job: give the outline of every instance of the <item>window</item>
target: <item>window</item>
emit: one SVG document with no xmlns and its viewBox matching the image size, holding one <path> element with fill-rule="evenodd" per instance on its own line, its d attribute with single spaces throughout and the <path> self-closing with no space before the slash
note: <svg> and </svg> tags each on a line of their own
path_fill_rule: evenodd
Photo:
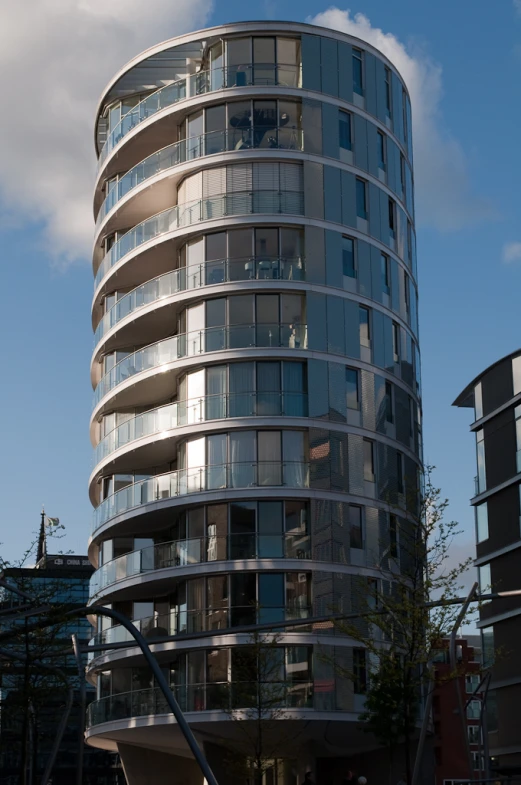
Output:
<svg viewBox="0 0 521 785">
<path fill-rule="evenodd" d="M 353 68 L 353 91 L 357 94 L 362 96 L 364 95 L 363 84 L 363 54 L 361 50 L 353 48 L 352 52 Z"/>
<path fill-rule="evenodd" d="M 395 204 L 393 199 L 389 198 L 388 203 L 388 216 L 389 230 L 391 239 L 395 239 Z"/>
<path fill-rule="evenodd" d="M 412 229 L 411 222 L 407 218 L 407 258 L 409 261 L 409 267 L 412 267 L 413 249 Z"/>
<path fill-rule="evenodd" d="M 482 428 L 476 432 L 477 467 L 478 472 L 477 479 L 477 487 L 476 489 L 477 493 L 481 493 L 486 490 L 486 475 L 485 452 L 484 432 Z"/>
<path fill-rule="evenodd" d="M 342 253 L 343 275 L 348 277 L 355 278 L 357 277 L 355 262 L 354 244 L 354 240 L 348 237 L 342 236 Z"/>
<path fill-rule="evenodd" d="M 483 417 L 482 389 L 481 381 L 475 386 L 474 395 L 475 419 L 477 421 Z"/>
<path fill-rule="evenodd" d="M 403 494 L 404 492 L 404 488 L 403 465 L 403 457 L 401 453 L 397 451 L 396 456 L 396 463 L 397 485 L 397 492 Z"/>
<path fill-rule="evenodd" d="M 521 404 L 514 409 L 516 433 L 517 451 L 517 472 L 521 471 L 521 408 Z"/>
<path fill-rule="evenodd" d="M 389 553 L 392 558 L 397 558 L 398 554 L 398 523 L 396 515 L 390 513 L 389 530 L 390 544 L 390 548 Z"/>
<path fill-rule="evenodd" d="M 360 345 L 363 347 L 370 347 L 370 324 L 369 309 L 364 307 L 359 307 L 359 319 L 360 341 Z"/>
<path fill-rule="evenodd" d="M 390 295 L 390 262 L 389 258 L 385 254 L 381 254 L 380 258 L 381 262 L 381 276 L 382 290 L 384 294 Z"/>
<path fill-rule="evenodd" d="M 381 170 L 386 171 L 385 140 L 384 134 L 381 132 L 377 132 L 377 146 L 378 162 L 378 166 Z"/>
<path fill-rule="evenodd" d="M 480 682 L 480 678 L 479 674 L 469 674 L 465 676 L 466 694 L 472 694 L 476 691 L 479 686 Z"/>
<path fill-rule="evenodd" d="M 352 149 L 351 120 L 351 115 L 347 112 L 339 109 L 339 142 L 340 148 L 351 151 Z"/>
<path fill-rule="evenodd" d="M 513 358 L 512 363 L 513 388 L 514 396 L 521 392 L 521 355 Z"/>
<path fill-rule="evenodd" d="M 405 196 L 406 181 L 405 174 L 405 159 L 402 153 L 400 153 L 400 184 L 401 188 L 402 196 Z"/>
<path fill-rule="evenodd" d="M 363 439 L 363 451 L 364 473 L 364 480 L 370 482 L 375 482 L 374 463 L 374 444 L 371 440 Z"/>
<path fill-rule="evenodd" d="M 385 416 L 386 422 L 393 423 L 393 388 L 391 382 L 385 381 Z"/>
<path fill-rule="evenodd" d="M 355 694 L 365 694 L 367 690 L 367 679 L 366 656 L 366 650 L 362 648 L 353 648 L 353 688 Z"/>
<path fill-rule="evenodd" d="M 357 217 L 367 220 L 367 208 L 366 185 L 366 181 L 356 178 L 356 199 Z"/>
<path fill-rule="evenodd" d="M 484 759 L 482 755 L 478 752 L 471 751 L 473 769 L 476 771 L 483 771 L 485 767 L 484 764 Z"/>
<path fill-rule="evenodd" d="M 481 710 L 481 702 L 478 700 L 471 700 L 467 707 L 467 719 L 479 719 Z"/>
<path fill-rule="evenodd" d="M 478 574 L 480 593 L 482 594 L 491 593 L 491 567 L 490 563 L 488 563 L 478 567 Z"/>
<path fill-rule="evenodd" d="M 405 308 L 408 316 L 410 312 L 410 280 L 408 275 L 404 270 L 404 294 Z"/>
<path fill-rule="evenodd" d="M 348 511 L 349 519 L 349 526 L 350 548 L 363 549 L 363 536 L 362 513 L 362 508 L 354 505 L 349 505 Z"/>
<path fill-rule="evenodd" d="M 402 107 L 403 119 L 404 139 L 407 140 L 408 136 L 408 129 L 407 106 L 407 98 L 405 90 L 402 89 Z"/>
<path fill-rule="evenodd" d="M 495 653 L 494 630 L 492 625 L 481 630 L 481 635 L 483 659 L 483 667 L 488 668 L 493 665 L 495 658 Z"/>
<path fill-rule="evenodd" d="M 391 108 L 392 104 L 391 99 L 391 72 L 389 68 L 385 67 L 385 89 L 386 111 L 387 117 L 391 118 L 392 114 L 392 110 Z"/>
<path fill-rule="evenodd" d="M 488 513 L 487 502 L 482 503 L 484 504 L 477 505 L 475 509 L 476 521 L 476 538 L 478 544 L 488 539 L 489 535 L 488 520 Z"/>
<path fill-rule="evenodd" d="M 357 369 L 346 367 L 346 403 L 348 409 L 359 410 L 360 406 L 359 390 L 358 371 Z"/>
<path fill-rule="evenodd" d="M 392 325 L 393 347 L 393 359 L 396 364 L 400 361 L 400 329 L 399 325 L 394 321 Z"/>
</svg>

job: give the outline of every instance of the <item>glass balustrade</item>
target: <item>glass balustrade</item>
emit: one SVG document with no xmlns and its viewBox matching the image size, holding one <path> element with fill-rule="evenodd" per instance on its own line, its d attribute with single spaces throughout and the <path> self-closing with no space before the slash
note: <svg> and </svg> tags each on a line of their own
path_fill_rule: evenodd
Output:
<svg viewBox="0 0 521 785">
<path fill-rule="evenodd" d="M 165 432 L 177 427 L 216 419 L 240 417 L 271 416 L 307 417 L 307 394 L 295 392 L 269 392 L 263 391 L 213 395 L 172 403 L 138 415 L 120 425 L 111 431 L 100 441 L 95 450 L 95 465 L 118 449 L 133 441 L 153 434 Z"/>
<path fill-rule="evenodd" d="M 159 236 L 183 227 L 203 221 L 221 218 L 231 215 L 256 214 L 280 214 L 303 215 L 304 200 L 302 191 L 285 191 L 257 190 L 232 192 L 189 202 L 175 206 L 150 217 L 127 232 L 115 243 L 102 260 L 95 276 L 95 289 L 110 269 L 126 255 L 143 244 Z"/>
<path fill-rule="evenodd" d="M 203 330 L 180 334 L 143 348 L 119 361 L 111 370 L 102 377 L 94 392 L 94 408 L 104 396 L 118 385 L 136 374 L 171 363 L 181 358 L 222 350 L 255 347 L 279 347 L 297 349 L 307 348 L 307 326 L 302 324 L 267 324 L 262 323 L 251 325 L 239 325 L 207 328 Z"/>
<path fill-rule="evenodd" d="M 158 112 L 188 98 L 225 88 L 259 85 L 301 87 L 301 67 L 293 64 L 280 64 L 276 65 L 272 64 L 252 64 L 214 69 L 187 76 L 155 91 L 129 110 L 115 127 L 108 135 L 98 159 L 98 172 L 110 153 L 131 130 Z"/>
<path fill-rule="evenodd" d="M 94 511 L 93 532 L 111 518 L 119 514 L 148 503 L 192 493 L 229 488 L 271 487 L 276 486 L 295 488 L 309 488 L 309 464 L 300 462 L 282 461 L 251 463 L 230 463 L 218 465 L 211 465 L 179 470 L 151 477 L 123 488 L 102 501 Z"/>
<path fill-rule="evenodd" d="M 307 619 L 312 615 L 310 606 L 272 607 L 262 606 L 257 614 L 254 605 L 228 608 L 196 610 L 182 610 L 174 609 L 167 613 L 134 620 L 132 623 L 149 642 L 193 632 L 216 631 L 255 623 L 257 616 L 261 621 Z M 108 651 L 114 644 L 131 643 L 136 641 L 129 631 L 121 625 L 115 625 L 95 634 L 89 642 L 89 646 L 107 646 Z M 100 655 L 101 651 L 89 653 L 89 661 Z M 309 628 L 304 625 L 304 632 Z"/>
<path fill-rule="evenodd" d="M 296 681 L 280 682 L 272 681 L 260 684 L 256 682 L 219 682 L 200 684 L 170 685 L 182 711 L 186 712 L 197 711 L 242 709 L 255 709 L 259 689 L 265 693 L 261 698 L 263 706 L 269 702 L 278 709 L 283 708 L 313 708 L 313 681 Z M 104 697 L 89 704 L 87 711 L 87 727 L 91 727 L 102 723 L 142 716 L 169 714 L 170 710 L 162 693 L 157 687 Z"/>
<path fill-rule="evenodd" d="M 311 558 L 310 536 L 304 533 L 266 534 L 247 533 L 184 539 L 150 546 L 115 558 L 98 568 L 90 578 L 90 597 L 108 586 L 130 577 L 161 569 L 227 560 L 262 558 L 289 558 L 306 559 Z M 307 468 L 299 464 L 303 483 L 307 480 Z M 268 471 L 276 468 L 280 471 L 280 464 L 269 464 Z M 295 474 L 296 466 L 290 470 Z"/>
<path fill-rule="evenodd" d="M 251 280 L 283 280 L 300 281 L 305 280 L 304 258 L 300 257 L 276 257 L 266 256 L 213 260 L 175 270 L 146 282 L 119 299 L 101 319 L 95 331 L 94 340 L 95 346 L 109 330 L 126 317 L 143 307 L 166 298 L 181 291 L 228 282 Z"/>
<path fill-rule="evenodd" d="M 110 210 L 129 192 L 148 179 L 174 166 L 199 158 L 229 151 L 236 151 L 252 149 L 264 149 L 303 150 L 303 133 L 300 129 L 263 125 L 244 128 L 233 128 L 211 132 L 179 141 L 151 155 L 135 166 L 119 179 L 111 188 L 102 204 L 97 217 L 96 230 Z"/>
</svg>

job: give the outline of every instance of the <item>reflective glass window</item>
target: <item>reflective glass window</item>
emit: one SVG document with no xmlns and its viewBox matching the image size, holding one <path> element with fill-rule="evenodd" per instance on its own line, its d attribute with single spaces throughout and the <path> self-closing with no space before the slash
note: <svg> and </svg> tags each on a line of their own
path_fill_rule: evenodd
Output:
<svg viewBox="0 0 521 785">
<path fill-rule="evenodd" d="M 365 694 L 367 690 L 367 679 L 366 656 L 366 650 L 362 648 L 353 648 L 353 689 L 355 694 Z"/>
<path fill-rule="evenodd" d="M 374 482 L 375 478 L 374 467 L 374 445 L 372 441 L 365 439 L 363 441 L 363 458 L 364 480 L 370 482 Z"/>
<path fill-rule="evenodd" d="M 255 37 L 253 40 L 253 62 L 256 64 L 271 64 L 275 63 L 275 38 L 267 37 Z"/>
<path fill-rule="evenodd" d="M 393 388 L 391 382 L 385 381 L 385 418 L 387 422 L 392 423 L 394 418 L 393 417 Z"/>
<path fill-rule="evenodd" d="M 390 546 L 389 553 L 392 558 L 396 558 L 398 555 L 398 521 L 396 515 L 390 513 L 389 520 L 389 530 Z"/>
<path fill-rule="evenodd" d="M 360 345 L 366 347 L 370 347 L 370 324 L 369 309 L 364 307 L 359 307 L 359 323 Z"/>
<path fill-rule="evenodd" d="M 351 115 L 347 112 L 339 109 L 339 144 L 341 149 L 352 150 L 351 120 Z"/>
<path fill-rule="evenodd" d="M 480 593 L 483 594 L 491 593 L 492 589 L 491 578 L 491 567 L 490 563 L 487 563 L 478 567 L 478 574 Z"/>
<path fill-rule="evenodd" d="M 394 237 L 396 224 L 395 221 L 395 204 L 393 199 L 389 198 L 388 203 L 388 217 L 389 229 L 391 237 Z"/>
<path fill-rule="evenodd" d="M 206 236 L 206 260 L 221 260 L 226 258 L 227 254 L 226 232 L 216 232 Z"/>
<path fill-rule="evenodd" d="M 393 349 L 393 359 L 395 363 L 399 362 L 400 358 L 400 329 L 399 325 L 394 321 L 392 325 Z"/>
<path fill-rule="evenodd" d="M 482 648 L 483 666 L 485 668 L 489 667 L 494 664 L 495 656 L 494 628 L 492 626 L 481 629 Z"/>
<path fill-rule="evenodd" d="M 228 233 L 228 255 L 230 259 L 239 259 L 250 258 L 253 252 L 252 245 L 252 229 L 240 229 L 238 230 L 230 230 Z"/>
<path fill-rule="evenodd" d="M 514 396 L 521 392 L 521 356 L 513 358 L 512 363 L 513 385 L 513 390 Z"/>
<path fill-rule="evenodd" d="M 476 432 L 477 467 L 478 472 L 477 477 L 477 492 L 480 493 L 486 490 L 486 474 L 485 451 L 485 446 L 483 429 L 481 429 Z"/>
<path fill-rule="evenodd" d="M 226 44 L 227 54 L 227 62 L 228 66 L 247 65 L 251 63 L 251 38 L 235 38 L 227 40 Z"/>
<path fill-rule="evenodd" d="M 476 538 L 478 543 L 482 542 L 488 539 L 489 535 L 488 518 L 488 511 L 487 501 L 475 507 L 476 521 Z"/>
<path fill-rule="evenodd" d="M 253 295 L 237 295 L 239 296 L 230 297 L 228 301 L 228 323 L 231 325 L 250 325 L 254 322 L 253 307 Z"/>
<path fill-rule="evenodd" d="M 389 68 L 385 67 L 385 88 L 386 110 L 386 114 L 390 119 L 392 111 L 391 88 L 391 72 Z"/>
<path fill-rule="evenodd" d="M 226 320 L 225 316 L 226 314 L 226 300 L 223 298 L 219 298 L 215 299 L 207 300 L 206 305 L 206 327 L 224 326 Z"/>
<path fill-rule="evenodd" d="M 474 395 L 475 417 L 476 421 L 482 417 L 483 417 L 482 388 L 481 381 L 475 386 Z"/>
<path fill-rule="evenodd" d="M 355 505 L 349 505 L 348 509 L 349 521 L 349 528 L 350 548 L 363 549 L 363 536 L 362 513 L 362 508 Z"/>
<path fill-rule="evenodd" d="M 364 96 L 363 81 L 363 54 L 361 50 L 353 48 L 352 52 L 353 76 L 353 88 L 354 92 L 360 95 Z"/>
<path fill-rule="evenodd" d="M 359 391 L 359 376 L 358 369 L 346 367 L 346 403 L 348 409 L 358 410 L 360 408 Z"/>
<path fill-rule="evenodd" d="M 378 167 L 385 171 L 386 167 L 385 142 L 385 135 L 381 132 L 377 132 L 377 145 Z"/>
<path fill-rule="evenodd" d="M 390 262 L 389 258 L 385 254 L 381 254 L 380 256 L 381 274 L 382 292 L 388 295 L 390 294 Z"/>
<path fill-rule="evenodd" d="M 354 245 L 354 240 L 351 238 L 342 236 L 342 255 L 343 275 L 353 278 L 357 278 L 356 271 Z"/>
<path fill-rule="evenodd" d="M 255 254 L 257 258 L 274 258 L 278 257 L 279 250 L 278 246 L 279 242 L 279 234 L 278 229 L 269 227 L 262 227 L 255 230 Z"/>
<path fill-rule="evenodd" d="M 403 494 L 404 492 L 404 477 L 403 460 L 403 456 L 400 452 L 396 452 L 396 466 L 397 488 L 397 492 Z"/>
<path fill-rule="evenodd" d="M 366 185 L 366 181 L 356 178 L 356 201 L 357 217 L 367 220 L 367 206 Z"/>
</svg>

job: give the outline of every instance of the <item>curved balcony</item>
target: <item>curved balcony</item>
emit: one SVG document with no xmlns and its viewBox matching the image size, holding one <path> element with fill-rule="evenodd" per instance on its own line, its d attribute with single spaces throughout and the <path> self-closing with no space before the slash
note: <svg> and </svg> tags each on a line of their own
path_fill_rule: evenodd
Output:
<svg viewBox="0 0 521 785">
<path fill-rule="evenodd" d="M 302 191 L 280 191 L 258 190 L 223 194 L 178 205 L 161 212 L 147 219 L 130 230 L 115 243 L 102 260 L 95 276 L 95 290 L 109 270 L 127 254 L 153 239 L 169 232 L 204 221 L 235 215 L 254 214 L 280 214 L 303 215 L 304 201 Z"/>
<path fill-rule="evenodd" d="M 152 616 L 134 620 L 132 623 L 150 643 L 157 640 L 195 632 L 230 630 L 237 626 L 252 624 L 258 619 L 259 623 L 308 618 L 313 614 L 310 606 L 270 607 L 264 606 L 257 608 L 252 604 L 245 606 L 236 606 L 229 608 L 195 610 L 191 611 L 174 609 L 167 613 L 157 613 Z M 107 646 L 108 651 L 113 644 L 133 643 L 135 640 L 128 630 L 121 625 L 116 625 L 95 634 L 89 642 L 89 646 Z M 91 651 L 88 656 L 89 662 L 100 654 Z M 335 631 L 326 626 L 325 631 L 332 635 Z M 299 630 L 308 631 L 308 627 L 299 626 Z"/>
<path fill-rule="evenodd" d="M 228 711 L 242 708 L 250 711 L 256 704 L 259 688 L 259 682 L 218 682 L 213 683 L 182 685 L 171 685 L 175 696 L 183 712 L 202 711 Z M 109 696 L 90 703 L 87 709 L 87 728 L 114 721 L 154 715 L 163 715 L 171 713 L 162 693 L 157 687 Z M 308 709 L 313 707 L 313 681 L 277 682 L 273 681 L 260 686 L 265 692 L 263 706 L 269 700 L 277 709 L 284 708 Z"/>
<path fill-rule="evenodd" d="M 285 416 L 290 417 L 307 417 L 307 394 L 296 392 L 260 392 L 252 391 L 244 393 L 211 395 L 172 403 L 138 415 L 115 428 L 100 441 L 95 450 L 95 465 L 120 448 L 138 439 L 160 433 L 162 434 L 177 427 L 228 418 Z"/>
<path fill-rule="evenodd" d="M 206 491 L 225 489 L 245 489 L 259 487 L 285 487 L 297 489 L 309 487 L 309 464 L 300 462 L 277 461 L 269 462 L 229 463 L 211 466 L 203 466 L 179 470 L 155 476 L 130 485 L 116 492 L 102 501 L 94 511 L 93 533 L 97 531 L 102 525 L 115 516 L 151 502 Z"/>
<path fill-rule="evenodd" d="M 92 575 L 90 581 L 90 598 L 102 590 L 127 578 L 162 569 L 217 561 L 271 558 L 311 559 L 310 536 L 304 532 L 299 533 L 273 534 L 245 533 L 202 537 L 178 540 L 146 547 L 115 558 L 98 568 Z"/>
<path fill-rule="evenodd" d="M 96 221 L 96 233 L 107 213 L 127 194 L 148 179 L 179 164 L 200 158 L 226 152 L 256 149 L 277 149 L 303 151 L 303 131 L 298 129 L 263 125 L 252 127 L 215 131 L 181 140 L 154 153 L 132 168 L 111 188 L 101 206 Z"/>
<path fill-rule="evenodd" d="M 214 69 L 187 76 L 155 91 L 126 113 L 108 136 L 98 158 L 98 173 L 110 153 L 131 130 L 155 114 L 185 99 L 226 88 L 253 86 L 282 86 L 295 88 L 301 85 L 301 66 L 280 64 L 276 65 L 272 64 L 246 64 Z"/>
<path fill-rule="evenodd" d="M 163 340 L 137 351 L 121 360 L 108 372 L 102 378 L 94 390 L 94 408 L 105 395 L 127 379 L 146 370 L 158 368 L 181 358 L 224 350 L 255 347 L 302 349 L 307 348 L 307 326 L 302 324 L 260 324 L 254 325 L 237 325 L 224 327 L 213 327 L 202 330 L 177 335 Z"/>
<path fill-rule="evenodd" d="M 251 280 L 291 280 L 300 281 L 305 280 L 304 258 L 300 257 L 283 257 L 264 256 L 227 259 L 208 261 L 175 270 L 144 283 L 118 300 L 102 318 L 97 327 L 94 336 L 96 346 L 108 331 L 122 320 L 139 309 L 182 291 L 229 282 Z"/>
</svg>

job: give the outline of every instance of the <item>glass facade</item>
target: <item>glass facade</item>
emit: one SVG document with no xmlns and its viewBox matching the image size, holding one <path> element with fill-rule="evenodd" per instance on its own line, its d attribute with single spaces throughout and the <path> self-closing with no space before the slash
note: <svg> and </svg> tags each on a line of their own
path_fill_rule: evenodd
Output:
<svg viewBox="0 0 521 785">
<path fill-rule="evenodd" d="M 273 676 L 266 680 L 284 708 L 357 713 L 362 708 L 371 666 L 365 651 L 330 626 L 290 624 L 328 614 L 333 607 L 349 609 L 360 578 L 378 595 L 382 558 L 400 569 L 401 538 L 417 512 L 422 462 L 421 399 L 412 162 L 408 97 L 400 77 L 385 59 L 345 36 L 281 23 L 273 33 L 252 22 L 252 30 L 193 40 L 195 73 L 179 74 L 147 95 L 140 92 L 126 113 L 113 113 L 117 98 L 106 95 L 98 122 L 99 171 L 95 199 L 96 218 L 93 381 L 94 403 L 91 432 L 96 452 L 89 493 L 95 507 L 91 549 L 96 569 L 91 581 L 91 601 L 113 604 L 147 636 L 165 642 L 163 667 L 185 711 L 228 710 L 248 705 L 261 662 L 243 640 L 231 647 L 225 637 L 241 626 L 288 622 L 273 658 Z M 124 628 L 99 623 L 89 664 L 99 695 L 88 716 L 92 735 L 104 723 L 165 713 L 160 693 L 140 661 L 127 668 L 111 645 L 130 642 Z M 205 632 L 206 642 L 185 641 L 182 652 L 175 647 L 175 638 Z M 310 632 L 335 636 L 320 647 L 308 641 Z M 202 97 L 213 91 L 221 91 L 212 104 Z M 163 148 L 167 118 L 171 144 Z M 339 677 L 335 661 L 353 678 Z M 100 131 L 109 117 L 105 139 Z"/>
</svg>

